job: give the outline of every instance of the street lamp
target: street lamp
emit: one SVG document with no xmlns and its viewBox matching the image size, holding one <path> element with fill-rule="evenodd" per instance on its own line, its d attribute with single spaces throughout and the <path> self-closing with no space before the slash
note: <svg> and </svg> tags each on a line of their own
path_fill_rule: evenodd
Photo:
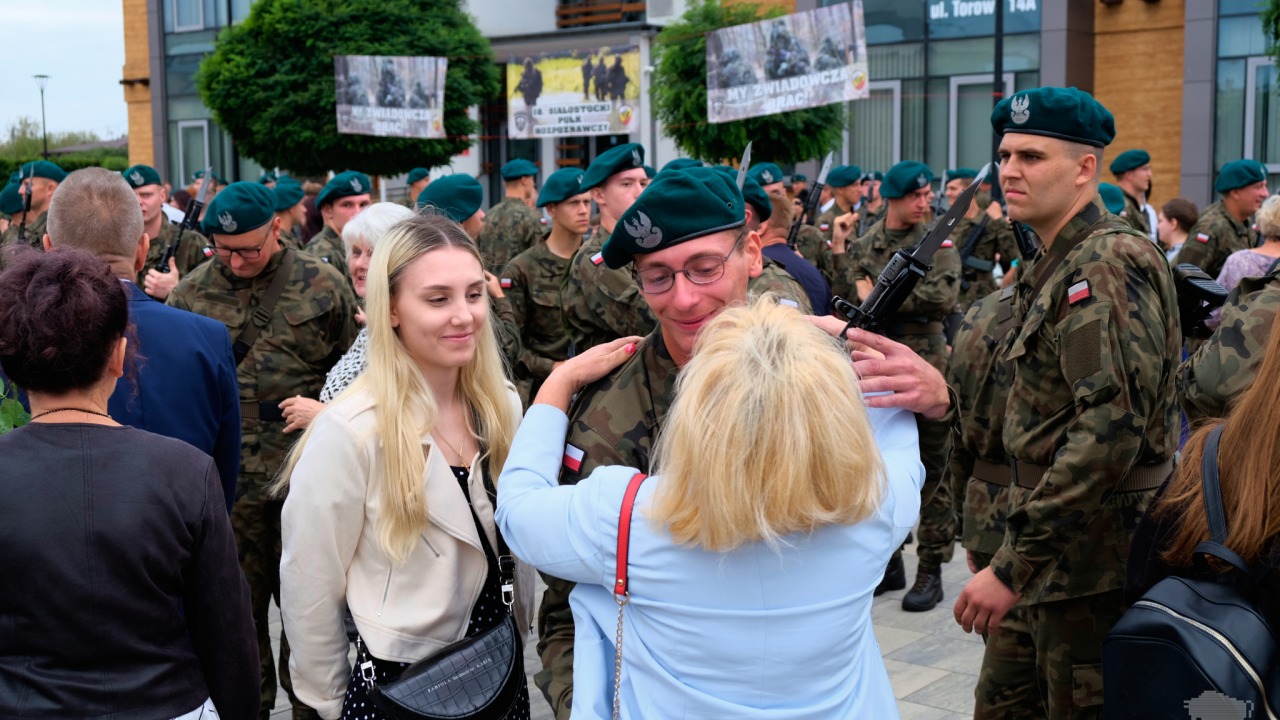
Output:
<svg viewBox="0 0 1280 720">
<path fill-rule="evenodd" d="M 42 155 L 45 160 L 49 159 L 47 128 L 45 121 L 45 113 L 44 92 L 50 76 L 43 74 L 33 75 L 39 88 L 41 99 L 42 129 L 43 139 L 43 151 Z"/>
</svg>

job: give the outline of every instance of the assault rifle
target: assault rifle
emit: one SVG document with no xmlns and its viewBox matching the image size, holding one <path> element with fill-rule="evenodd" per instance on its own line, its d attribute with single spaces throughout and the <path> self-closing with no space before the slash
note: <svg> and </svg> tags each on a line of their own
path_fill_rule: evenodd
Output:
<svg viewBox="0 0 1280 720">
<path fill-rule="evenodd" d="M 795 250 L 798 234 L 805 217 L 814 218 L 820 202 L 820 197 L 825 186 L 827 177 L 832 165 L 834 153 L 829 151 L 814 184 L 809 190 L 809 194 L 802 212 L 795 217 L 786 242 L 788 249 Z"/>
<path fill-rule="evenodd" d="M 23 208 L 22 215 L 17 234 L 17 241 L 27 243 L 26 226 L 32 203 L 32 197 L 34 189 L 34 164 L 31 169 L 23 199 Z"/>
<path fill-rule="evenodd" d="M 1213 331 L 1207 325 L 1207 321 L 1214 310 L 1223 306 L 1228 298 L 1228 291 L 1200 268 L 1190 263 L 1183 263 L 1174 267 L 1175 285 L 1184 338 L 1209 339 Z"/>
<path fill-rule="evenodd" d="M 183 218 L 173 239 L 166 246 L 154 269 L 167 274 L 170 270 L 170 262 L 176 255 L 184 233 L 194 228 L 200 214 L 204 207 L 211 182 L 213 182 L 213 173 L 211 165 L 205 169 L 201 185 L 195 198 L 189 201 Z"/>
</svg>

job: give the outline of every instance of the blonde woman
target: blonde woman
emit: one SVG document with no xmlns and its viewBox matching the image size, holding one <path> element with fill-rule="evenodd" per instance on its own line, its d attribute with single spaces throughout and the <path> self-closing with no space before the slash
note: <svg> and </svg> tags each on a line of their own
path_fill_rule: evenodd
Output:
<svg viewBox="0 0 1280 720">
<path fill-rule="evenodd" d="M 488 470 L 502 467 L 520 414 L 520 400 L 506 380 L 490 321 L 486 280 L 475 245 L 455 222 L 428 214 L 397 223 L 380 240 L 367 276 L 368 368 L 318 415 L 293 452 L 281 478 L 289 493 L 282 514 L 281 611 L 292 652 L 290 663 L 295 691 L 324 718 L 378 718 L 359 673 L 350 666 L 342 611 L 349 606 L 358 632 L 374 660 L 378 681 L 393 679 L 403 667 L 503 620 L 494 549 L 496 542 Z M 516 572 L 516 621 L 522 632 L 529 628 L 534 574 L 522 565 Z M 516 710 L 504 717 L 528 717 L 528 693 L 523 691 Z"/>
<path fill-rule="evenodd" d="M 701 331 L 690 362 L 683 368 L 657 444 L 654 476 L 645 481 L 636 500 L 629 549 L 630 603 L 626 606 L 619 700 L 622 718 L 897 718 L 896 703 L 870 622 L 872 595 L 888 559 L 917 518 L 923 469 L 919 460 L 914 415 L 904 410 L 866 409 L 847 353 L 796 311 L 767 298 L 752 305 L 725 309 Z M 499 485 L 498 523 L 513 552 L 543 572 L 579 583 L 570 597 L 576 623 L 573 717 L 606 718 L 611 715 L 617 606 L 612 592 L 622 496 L 635 469 L 605 465 L 574 486 L 557 486 L 567 424 L 565 409 L 573 392 L 636 352 L 630 337 L 591 350 L 557 368 L 545 382 L 517 434 Z"/>
</svg>

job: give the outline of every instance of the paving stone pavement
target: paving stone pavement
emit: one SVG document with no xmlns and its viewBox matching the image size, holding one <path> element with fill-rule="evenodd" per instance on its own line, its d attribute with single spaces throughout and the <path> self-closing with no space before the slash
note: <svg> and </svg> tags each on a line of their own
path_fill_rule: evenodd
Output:
<svg viewBox="0 0 1280 720">
<path fill-rule="evenodd" d="M 923 613 L 909 613 L 902 610 L 901 603 L 905 590 L 886 593 L 873 601 L 872 614 L 875 631 L 895 694 L 902 720 L 972 720 L 973 694 L 983 650 L 982 638 L 963 633 L 953 619 L 952 605 L 970 576 L 962 549 L 957 546 L 954 560 L 943 568 L 944 600 L 934 610 Z M 534 650 L 534 641 L 526 645 L 525 662 L 530 675 L 529 685 L 532 702 L 531 720 L 553 720 L 553 713 L 530 678 L 541 665 Z M 271 715 L 273 719 L 291 717 L 287 697 L 281 688 Z M 914 543 L 904 553 L 909 587 L 915 576 L 916 559 Z M 280 624 L 278 612 L 273 604 L 271 622 L 272 642 L 278 642 Z"/>
</svg>

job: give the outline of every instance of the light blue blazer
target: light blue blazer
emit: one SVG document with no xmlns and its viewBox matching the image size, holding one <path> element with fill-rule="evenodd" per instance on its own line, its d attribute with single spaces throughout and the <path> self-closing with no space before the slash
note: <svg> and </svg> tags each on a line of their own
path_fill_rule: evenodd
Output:
<svg viewBox="0 0 1280 720">
<path fill-rule="evenodd" d="M 630 602 L 625 612 L 620 715 L 627 718 L 694 718 L 777 719 L 898 718 L 896 703 L 873 630 L 870 612 L 875 588 L 891 555 L 917 520 L 923 479 L 915 417 L 907 411 L 868 409 L 888 478 L 880 511 L 854 526 L 828 526 L 811 534 L 793 534 L 779 550 L 757 542 L 723 554 L 674 544 L 666 532 L 645 517 L 662 477 L 646 479 L 637 497 L 630 541 Z M 611 591 L 614 580 L 618 521 L 624 489 L 636 470 L 617 466 L 601 467 L 575 486 L 557 486 L 568 421 L 564 413 L 546 404 L 530 407 L 500 478 L 496 520 L 513 553 L 543 572 L 579 583 L 570 596 L 575 623 L 574 718 L 610 718 L 613 695 L 614 641 L 618 608 Z"/>
</svg>

